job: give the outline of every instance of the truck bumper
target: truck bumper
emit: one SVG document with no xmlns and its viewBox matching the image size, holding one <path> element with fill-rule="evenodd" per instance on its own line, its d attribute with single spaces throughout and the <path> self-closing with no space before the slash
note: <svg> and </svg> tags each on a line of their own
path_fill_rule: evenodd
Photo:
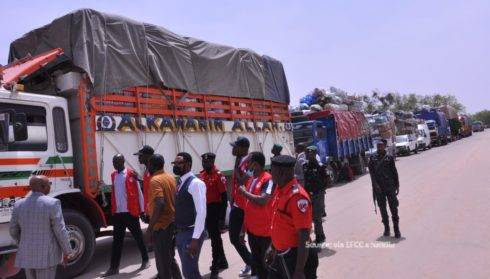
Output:
<svg viewBox="0 0 490 279">
<path fill-rule="evenodd" d="M 0 254 L 6 254 L 14 252 L 18 249 L 17 248 L 15 241 L 11 238 L 9 231 L 9 223 L 1 223 L 0 226 Z"/>
</svg>

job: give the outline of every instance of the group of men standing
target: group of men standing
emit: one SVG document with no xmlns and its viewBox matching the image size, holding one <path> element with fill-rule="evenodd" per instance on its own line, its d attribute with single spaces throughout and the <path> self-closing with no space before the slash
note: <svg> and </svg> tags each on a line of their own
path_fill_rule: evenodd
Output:
<svg viewBox="0 0 490 279">
<path fill-rule="evenodd" d="M 125 230 L 129 229 L 136 241 L 142 257 L 141 269 L 148 268 L 148 253 L 145 244 L 153 246 L 159 278 L 201 278 L 198 264 L 200 251 L 207 232 L 211 241 L 212 251 L 211 278 L 216 278 L 221 271 L 228 268 L 220 229 L 229 201 L 231 208 L 229 219 L 229 239 L 246 265 L 238 275 L 262 279 L 269 278 L 316 278 L 317 256 L 313 250 L 309 253 L 307 247 L 312 221 L 311 193 L 316 193 L 316 188 L 309 189 L 310 193 L 296 180 L 294 170 L 296 158 L 280 154 L 282 146 L 275 144 L 272 150 L 271 172 L 266 171 L 266 158 L 262 152 L 249 152 L 250 142 L 246 137 L 239 137 L 231 144 L 235 162 L 231 184 L 228 188 L 225 176 L 215 166 L 216 153 L 201 154 L 203 168 L 198 179 L 192 172 L 192 158 L 190 154 L 181 151 L 173 161 L 173 175 L 164 172 L 164 158 L 149 146 L 145 146 L 135 154 L 146 168 L 142 177 L 143 187 L 138 187 L 138 175 L 124 164 L 124 155 L 118 154 L 113 157 L 112 190 L 111 207 L 113 216 L 114 236 L 110 268 L 103 276 L 107 277 L 118 273 Z M 149 224 L 146 233 L 142 233 L 139 217 Z M 180 256 L 181 269 L 175 259 L 175 248 Z M 323 230 L 315 227 L 324 237 Z M 248 236 L 248 248 L 244 235 Z M 323 237 L 317 235 L 317 241 Z"/>
<path fill-rule="evenodd" d="M 153 247 L 158 273 L 154 278 L 202 278 L 198 266 L 200 252 L 207 232 L 211 241 L 212 253 L 211 278 L 217 278 L 220 271 L 228 268 L 220 230 L 229 203 L 231 207 L 229 219 L 229 235 L 230 241 L 246 265 L 238 275 L 242 277 L 250 275 L 260 279 L 271 278 L 315 278 L 318 265 L 318 249 L 310 249 L 310 232 L 314 223 L 315 238 L 314 244 L 326 241 L 321 219 L 326 216 L 325 207 L 325 189 L 330 182 L 324 165 L 320 161 L 316 147 L 297 145 L 297 158 L 286 155 L 280 155 L 282 147 L 278 145 L 273 146 L 270 173 L 266 169 L 266 158 L 262 152 L 249 152 L 250 142 L 246 137 L 239 137 L 231 144 L 235 161 L 231 184 L 228 188 L 226 178 L 215 165 L 216 153 L 202 153 L 202 170 L 198 178 L 192 172 L 193 157 L 187 152 L 179 152 L 173 162 L 173 175 L 164 171 L 165 160 L 163 156 L 155 153 L 152 147 L 146 145 L 135 154 L 146 168 L 142 180 L 135 171 L 125 166 L 125 157 L 120 153 L 113 157 L 111 204 L 113 240 L 110 267 L 103 277 L 118 274 L 126 228 L 131 232 L 141 253 L 142 263 L 140 269 L 149 268 L 148 245 Z M 48 179 L 42 176 L 34 176 L 30 182 L 33 195 L 16 203 L 11 220 L 11 235 L 20 243 L 16 266 L 25 267 L 29 278 L 54 278 L 61 254 L 65 263 L 73 256 L 68 241 L 68 234 L 63 221 L 59 200 L 47 196 L 50 186 Z M 385 236 L 390 236 L 390 230 L 386 202 L 391 210 L 395 237 L 400 238 L 397 195 L 399 191 L 398 175 L 393 158 L 384 152 L 385 142 L 378 143 L 378 153 L 369 163 L 375 199 L 380 207 Z M 29 241 L 36 232 L 48 238 L 48 257 L 39 256 L 35 259 L 28 258 L 32 253 Z M 139 219 L 149 224 L 143 235 Z M 175 249 L 179 253 L 181 268 L 175 260 Z M 45 228 L 45 234 L 34 228 Z M 246 246 L 245 235 L 247 235 L 249 247 Z M 144 187 L 139 186 L 140 179 Z"/>
</svg>

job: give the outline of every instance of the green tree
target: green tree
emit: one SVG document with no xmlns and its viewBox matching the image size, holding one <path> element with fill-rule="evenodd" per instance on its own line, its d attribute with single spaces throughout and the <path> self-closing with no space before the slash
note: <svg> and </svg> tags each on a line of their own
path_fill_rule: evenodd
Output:
<svg viewBox="0 0 490 279">
<path fill-rule="evenodd" d="M 484 110 L 479 112 L 478 112 L 472 116 L 473 120 L 476 120 L 481 121 L 486 125 L 490 125 L 490 110 Z"/>
<path fill-rule="evenodd" d="M 434 95 L 430 95 L 424 96 L 420 98 L 419 103 L 423 105 L 428 105 L 432 107 L 439 107 L 444 105 L 448 105 L 453 107 L 454 108 L 459 112 L 464 112 L 465 108 L 454 95 L 448 94 L 446 95 L 436 94 Z"/>
</svg>

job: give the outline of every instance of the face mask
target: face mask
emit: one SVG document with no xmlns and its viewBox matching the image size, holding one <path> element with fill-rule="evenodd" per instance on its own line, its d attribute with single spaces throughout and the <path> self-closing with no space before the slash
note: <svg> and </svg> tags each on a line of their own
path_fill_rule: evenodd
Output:
<svg viewBox="0 0 490 279">
<path fill-rule="evenodd" d="M 249 169 L 246 171 L 246 175 L 250 177 L 253 176 L 254 173 L 253 170 Z"/>
<path fill-rule="evenodd" d="M 180 176 L 184 174 L 182 168 L 181 168 L 177 166 L 173 166 L 173 173 L 176 175 Z"/>
</svg>

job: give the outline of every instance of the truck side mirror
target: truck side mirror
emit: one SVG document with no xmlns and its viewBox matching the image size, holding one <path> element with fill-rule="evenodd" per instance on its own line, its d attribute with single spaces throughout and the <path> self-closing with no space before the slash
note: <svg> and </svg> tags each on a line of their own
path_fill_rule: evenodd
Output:
<svg viewBox="0 0 490 279">
<path fill-rule="evenodd" d="M 15 116 L 15 123 L 13 123 L 14 127 L 14 137 L 15 141 L 22 141 L 27 140 L 28 136 L 27 117 L 25 113 L 16 113 Z"/>
<path fill-rule="evenodd" d="M 7 150 L 9 141 L 9 113 L 0 113 L 0 150 L 2 151 Z"/>
</svg>

